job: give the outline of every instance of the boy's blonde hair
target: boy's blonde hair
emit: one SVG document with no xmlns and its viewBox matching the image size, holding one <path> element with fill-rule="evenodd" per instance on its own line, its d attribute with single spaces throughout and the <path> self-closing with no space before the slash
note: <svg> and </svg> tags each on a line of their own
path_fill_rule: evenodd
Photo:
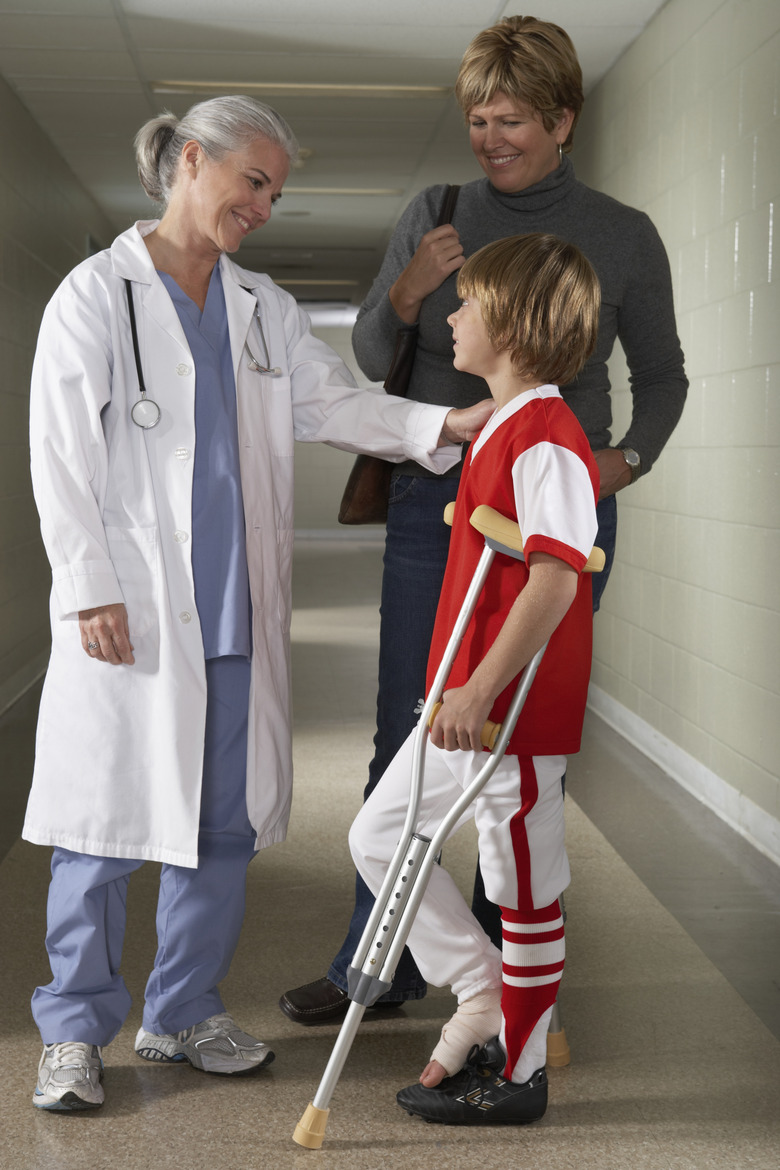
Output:
<svg viewBox="0 0 780 1170">
<path fill-rule="evenodd" d="M 456 97 L 466 117 L 474 107 L 484 106 L 502 94 L 529 108 L 538 115 L 548 133 L 552 132 L 565 109 L 573 110 L 574 119 L 563 149 L 570 150 L 574 131 L 584 100 L 581 70 L 575 48 L 568 34 L 558 25 L 529 16 L 512 16 L 479 33 L 468 46 L 461 63 L 455 89 Z"/>
<path fill-rule="evenodd" d="M 535 233 L 504 238 L 487 245 L 472 255 L 457 273 L 457 294 L 462 299 L 474 298 L 479 304 L 489 341 L 496 351 L 508 351 L 517 374 L 561 386 L 572 382 L 594 349 L 597 337 L 600 302 L 600 285 L 592 266 L 576 246 L 549 234 Z"/>
</svg>

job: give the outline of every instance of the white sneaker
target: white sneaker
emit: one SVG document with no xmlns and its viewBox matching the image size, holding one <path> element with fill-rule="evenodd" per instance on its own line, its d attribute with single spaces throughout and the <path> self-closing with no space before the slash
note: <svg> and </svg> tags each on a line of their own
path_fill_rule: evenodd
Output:
<svg viewBox="0 0 780 1170">
<path fill-rule="evenodd" d="M 179 1063 L 186 1060 L 195 1068 L 208 1072 L 226 1075 L 248 1073 L 272 1063 L 275 1054 L 264 1044 L 240 1030 L 229 1013 L 220 1013 L 176 1034 L 156 1035 L 140 1029 L 135 1039 L 135 1052 L 145 1060 L 169 1063 Z"/>
<path fill-rule="evenodd" d="M 101 1049 L 97 1046 L 79 1042 L 63 1042 L 44 1046 L 38 1072 L 38 1080 L 33 1099 L 34 1107 L 52 1111 L 73 1111 L 100 1107 L 106 1098 L 102 1086 L 103 1068 Z"/>
</svg>

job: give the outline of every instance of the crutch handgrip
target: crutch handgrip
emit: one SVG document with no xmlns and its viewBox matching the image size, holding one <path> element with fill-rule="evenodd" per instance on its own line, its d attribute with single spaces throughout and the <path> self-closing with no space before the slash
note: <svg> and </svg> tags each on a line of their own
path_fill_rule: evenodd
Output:
<svg viewBox="0 0 780 1170">
<path fill-rule="evenodd" d="M 486 721 L 481 732 L 481 745 L 492 752 L 501 730 L 501 724 L 490 721 Z M 442 702 L 438 702 L 434 707 L 429 718 L 429 727 L 432 727 L 436 717 L 442 706 Z"/>
<path fill-rule="evenodd" d="M 522 534 L 516 522 L 511 520 L 487 505 L 480 505 L 472 513 L 470 523 L 482 535 L 518 552 L 522 552 L 523 544 Z M 606 560 L 604 551 L 594 546 L 584 567 L 584 572 L 599 572 L 603 570 Z M 450 502 L 445 509 L 444 520 L 448 525 L 452 526 L 455 510 L 455 504 Z"/>
</svg>

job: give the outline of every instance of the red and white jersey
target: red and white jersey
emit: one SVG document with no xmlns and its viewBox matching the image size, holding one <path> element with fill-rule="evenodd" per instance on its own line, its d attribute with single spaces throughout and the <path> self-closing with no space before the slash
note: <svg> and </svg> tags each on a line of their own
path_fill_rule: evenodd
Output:
<svg viewBox="0 0 780 1170">
<path fill-rule="evenodd" d="M 581 572 L 595 542 L 599 475 L 586 436 L 555 386 L 548 385 L 524 392 L 492 416 L 469 450 L 461 479 L 446 571 L 439 603 L 428 666 L 427 690 L 431 685 L 484 546 L 484 539 L 468 522 L 475 508 L 484 503 L 517 522 L 524 539 L 524 556 L 538 550 L 560 558 L 580 573 L 576 598 L 552 637 L 508 747 L 508 753 L 520 755 L 568 754 L 579 750 L 591 663 L 592 637 L 591 575 Z M 464 685 L 495 639 L 529 574 L 526 563 L 498 552 L 450 674 L 446 689 Z M 517 679 L 497 698 L 489 718 L 501 723 L 516 689 Z"/>
</svg>

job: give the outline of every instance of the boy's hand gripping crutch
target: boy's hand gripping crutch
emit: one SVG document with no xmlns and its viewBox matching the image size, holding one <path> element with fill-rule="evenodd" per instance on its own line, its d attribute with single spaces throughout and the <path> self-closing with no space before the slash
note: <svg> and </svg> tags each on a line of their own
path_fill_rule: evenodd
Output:
<svg viewBox="0 0 780 1170">
<path fill-rule="evenodd" d="M 482 733 L 482 743 L 491 752 L 477 776 L 456 801 L 431 839 L 415 833 L 422 788 L 428 728 L 434 720 L 447 679 L 497 551 L 522 560 L 522 536 L 517 524 L 484 505 L 474 509 L 470 522 L 485 538 L 485 545 L 421 715 L 414 746 L 409 806 L 399 842 L 348 972 L 350 1006 L 315 1096 L 296 1127 L 292 1139 L 302 1146 L 316 1150 L 322 1146 L 330 1101 L 366 1008 L 375 1003 L 391 986 L 396 967 L 425 890 L 434 862 L 457 820 L 485 786 L 504 753 L 547 645 L 538 651 L 525 668 L 503 724 L 486 723 Z M 586 566 L 587 571 L 599 571 L 604 565 L 604 553 L 594 548 Z M 449 505 L 444 519 L 451 524 L 455 506 Z"/>
</svg>

